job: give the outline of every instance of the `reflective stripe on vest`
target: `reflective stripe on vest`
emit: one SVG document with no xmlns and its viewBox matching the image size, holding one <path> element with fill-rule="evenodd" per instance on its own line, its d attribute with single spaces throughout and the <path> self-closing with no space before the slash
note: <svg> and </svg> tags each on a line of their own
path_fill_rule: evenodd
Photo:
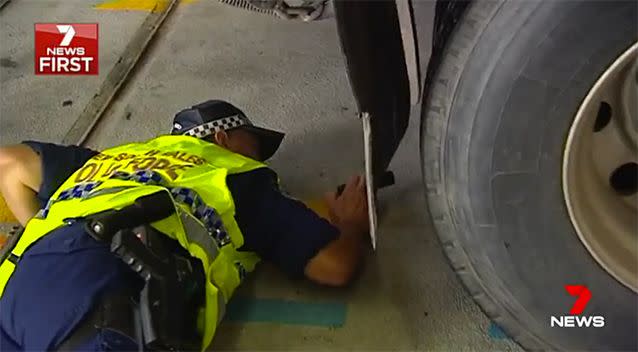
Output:
<svg viewBox="0 0 638 352">
<path fill-rule="evenodd" d="M 264 164 L 228 151 L 211 143 L 187 136 L 162 136 L 143 143 L 135 143 L 109 149 L 90 159 L 81 169 L 76 171 L 54 194 L 39 214 L 28 223 L 22 236 L 12 251 L 12 258 L 19 258 L 31 244 L 68 221 L 107 210 L 118 209 L 131 204 L 139 197 L 160 191 L 168 191 L 173 196 L 176 214 L 151 225 L 159 231 L 178 241 L 192 255 L 202 261 L 206 276 L 206 304 L 203 311 L 203 335 L 202 349 L 206 348 L 212 340 L 218 323 L 223 316 L 225 304 L 246 274 L 253 270 L 259 259 L 254 253 L 237 251 L 243 244 L 243 237 L 234 218 L 235 211 L 233 199 L 226 185 L 226 175 L 245 172 L 264 167 Z M 14 270 L 16 261 L 5 260 L 0 266 L 0 296 Z"/>
</svg>

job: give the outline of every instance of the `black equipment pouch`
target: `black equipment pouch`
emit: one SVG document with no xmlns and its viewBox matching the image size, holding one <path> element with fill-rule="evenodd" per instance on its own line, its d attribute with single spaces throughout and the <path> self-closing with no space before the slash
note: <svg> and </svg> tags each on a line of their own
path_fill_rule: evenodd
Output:
<svg viewBox="0 0 638 352">
<path fill-rule="evenodd" d="M 112 252 L 125 263 L 145 281 L 144 287 L 137 298 L 138 305 L 136 313 L 139 328 L 136 337 L 145 349 L 178 351 L 183 350 L 198 350 L 201 346 L 201 337 L 197 332 L 197 320 L 199 309 L 205 302 L 205 276 L 201 261 L 193 257 L 176 241 L 154 229 L 149 224 L 172 215 L 176 210 L 168 192 L 163 191 L 139 198 L 130 206 L 117 210 L 104 212 L 88 217 L 86 228 L 90 235 L 100 241 L 110 242 Z"/>
</svg>

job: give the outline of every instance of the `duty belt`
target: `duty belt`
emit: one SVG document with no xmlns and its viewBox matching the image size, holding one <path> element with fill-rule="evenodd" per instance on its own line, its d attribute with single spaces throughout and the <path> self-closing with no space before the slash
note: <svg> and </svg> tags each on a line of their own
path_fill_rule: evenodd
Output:
<svg viewBox="0 0 638 352">
<path fill-rule="evenodd" d="M 202 338 L 196 334 L 198 309 L 204 304 L 204 291 L 205 275 L 200 261 L 192 256 L 174 240 L 152 228 L 149 224 L 163 219 L 175 213 L 175 207 L 172 199 L 168 192 L 163 191 L 138 198 L 132 205 L 116 210 L 95 214 L 88 217 L 86 228 L 90 235 L 99 241 L 110 242 L 112 251 L 146 282 L 138 297 L 139 306 L 137 317 L 140 327 L 137 337 L 144 348 L 162 350 L 191 350 L 198 349 Z"/>
</svg>

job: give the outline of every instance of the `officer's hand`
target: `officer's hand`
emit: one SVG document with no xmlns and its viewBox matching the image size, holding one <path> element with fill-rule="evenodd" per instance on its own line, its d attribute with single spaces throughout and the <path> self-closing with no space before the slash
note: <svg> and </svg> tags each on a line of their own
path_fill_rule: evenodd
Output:
<svg viewBox="0 0 638 352">
<path fill-rule="evenodd" d="M 339 197 L 334 191 L 325 195 L 325 203 L 327 204 L 330 221 L 340 230 L 340 236 L 329 243 L 322 249 L 309 261 L 304 270 L 306 277 L 321 284 L 336 286 L 343 286 L 352 281 L 362 262 L 364 244 L 362 240 L 369 230 L 367 210 L 367 202 L 364 177 L 354 176 L 348 181 Z"/>
<path fill-rule="evenodd" d="M 333 224 L 342 230 L 352 231 L 358 233 L 367 233 L 369 229 L 367 201 L 364 176 L 356 175 L 350 178 L 343 191 L 339 196 L 334 192 L 326 193 L 326 202 L 328 205 L 330 218 Z"/>
</svg>

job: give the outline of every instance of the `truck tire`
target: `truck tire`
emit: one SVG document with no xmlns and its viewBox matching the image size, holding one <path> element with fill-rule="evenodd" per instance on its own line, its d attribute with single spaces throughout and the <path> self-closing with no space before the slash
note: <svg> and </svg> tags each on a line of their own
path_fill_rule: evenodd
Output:
<svg viewBox="0 0 638 352">
<path fill-rule="evenodd" d="M 634 1 L 473 1 L 463 14 L 447 44 L 425 94 L 421 131 L 421 159 L 430 213 L 446 256 L 466 288 L 485 313 L 522 347 L 529 350 L 565 350 L 638 351 L 638 298 L 635 291 L 612 276 L 594 257 L 581 239 L 570 217 L 563 188 L 563 166 L 566 141 L 577 112 L 594 85 L 611 64 L 636 45 L 638 2 Z M 585 285 L 592 296 L 580 317 L 603 316 L 604 327 L 551 327 L 551 317 L 569 316 L 576 298 L 566 291 L 565 285 Z"/>
</svg>

